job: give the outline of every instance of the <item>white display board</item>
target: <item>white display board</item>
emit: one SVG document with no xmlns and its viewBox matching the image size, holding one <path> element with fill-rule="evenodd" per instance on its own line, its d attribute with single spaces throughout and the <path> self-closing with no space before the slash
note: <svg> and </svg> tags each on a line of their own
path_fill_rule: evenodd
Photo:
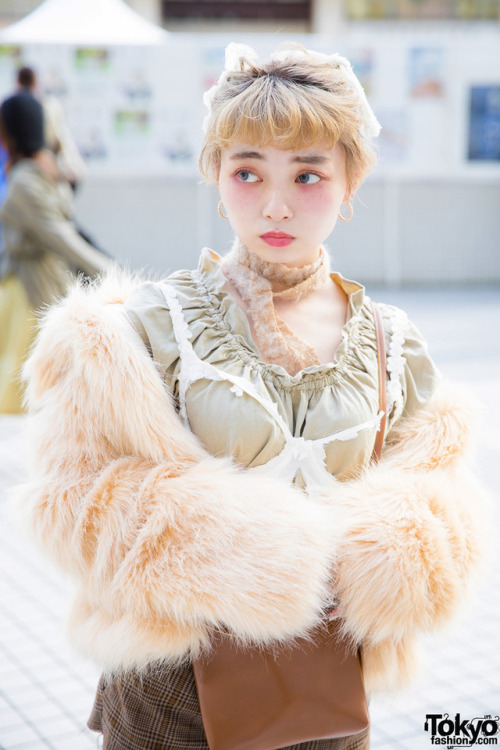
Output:
<svg viewBox="0 0 500 750">
<path fill-rule="evenodd" d="M 165 45 L 24 44 L 0 40 L 0 96 L 4 97 L 13 91 L 16 68 L 29 64 L 37 70 L 43 91 L 62 100 L 73 135 L 92 173 L 119 176 L 124 174 L 159 175 L 196 175 L 203 115 L 202 95 L 222 69 L 225 45 L 235 38 L 226 36 L 170 34 Z M 405 177 L 451 175 L 500 175 L 500 34 L 489 30 L 443 35 L 422 33 L 353 35 L 338 40 L 315 35 L 298 35 L 290 38 L 319 51 L 341 53 L 351 60 L 383 129 L 379 139 L 380 159 L 378 174 L 394 174 Z M 245 35 L 236 40 L 253 45 L 263 55 L 287 39 L 268 35 Z"/>
</svg>

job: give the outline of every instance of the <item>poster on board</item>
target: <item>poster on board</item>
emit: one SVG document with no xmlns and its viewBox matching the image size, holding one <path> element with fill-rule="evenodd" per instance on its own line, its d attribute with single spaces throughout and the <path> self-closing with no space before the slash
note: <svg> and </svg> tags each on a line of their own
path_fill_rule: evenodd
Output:
<svg viewBox="0 0 500 750">
<path fill-rule="evenodd" d="M 444 67 L 445 57 L 444 50 L 439 47 L 429 47 L 416 47 L 409 50 L 409 74 L 410 96 L 414 99 L 421 99 L 438 98 L 443 96 L 445 91 L 445 82 Z"/>
<path fill-rule="evenodd" d="M 500 81 L 497 85 L 471 86 L 469 100 L 469 124 L 468 157 L 469 161 L 485 161 L 500 162 Z"/>
</svg>

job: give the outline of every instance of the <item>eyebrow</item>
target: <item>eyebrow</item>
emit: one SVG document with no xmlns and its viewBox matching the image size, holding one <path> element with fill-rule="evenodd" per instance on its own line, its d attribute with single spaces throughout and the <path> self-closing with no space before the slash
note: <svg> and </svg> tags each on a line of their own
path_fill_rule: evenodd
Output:
<svg viewBox="0 0 500 750">
<path fill-rule="evenodd" d="M 311 155 L 299 156 L 295 157 L 291 162 L 298 163 L 321 164 L 330 160 L 327 156 L 315 154 L 309 154 Z"/>
<path fill-rule="evenodd" d="M 308 154 L 310 155 L 297 156 L 292 159 L 292 163 L 309 164 L 322 164 L 329 161 L 329 157 L 318 154 Z M 265 160 L 265 157 L 260 153 L 256 151 L 239 151 L 230 156 L 230 160 L 251 159 Z"/>
<path fill-rule="evenodd" d="M 257 159 L 264 160 L 263 155 L 258 152 L 254 151 L 240 151 L 242 152 L 237 152 L 230 156 L 230 160 L 249 159 Z"/>
</svg>

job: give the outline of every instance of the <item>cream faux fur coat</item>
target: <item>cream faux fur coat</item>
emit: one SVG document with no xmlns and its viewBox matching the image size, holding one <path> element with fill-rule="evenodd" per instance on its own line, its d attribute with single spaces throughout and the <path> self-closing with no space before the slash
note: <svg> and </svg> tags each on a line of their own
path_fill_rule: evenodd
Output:
<svg viewBox="0 0 500 750">
<path fill-rule="evenodd" d="M 237 468 L 227 459 L 212 457 L 180 422 L 153 361 L 121 307 L 133 287 L 133 281 L 109 279 L 96 289 L 76 288 L 47 314 L 35 348 L 26 366 L 32 433 L 32 479 L 20 490 L 31 528 L 44 551 L 76 581 L 77 591 L 68 626 L 74 646 L 108 672 L 146 666 L 153 661 L 176 662 L 194 655 L 208 643 L 214 628 L 229 628 L 242 642 L 263 643 L 282 642 L 304 634 L 316 624 L 334 597 L 338 598 L 345 631 L 362 648 L 365 679 L 368 691 L 398 686 L 414 673 L 416 637 L 448 622 L 463 597 L 482 556 L 481 510 L 483 495 L 466 464 L 471 413 L 451 392 L 438 394 L 418 415 L 398 422 L 379 465 L 313 499 L 294 486 Z"/>
</svg>

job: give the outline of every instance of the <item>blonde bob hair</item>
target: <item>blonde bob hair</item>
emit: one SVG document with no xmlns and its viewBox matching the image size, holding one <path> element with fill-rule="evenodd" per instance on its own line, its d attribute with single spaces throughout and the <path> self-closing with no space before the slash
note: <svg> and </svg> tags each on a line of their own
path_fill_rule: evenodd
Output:
<svg viewBox="0 0 500 750">
<path fill-rule="evenodd" d="M 206 120 L 206 132 L 199 160 L 200 172 L 210 182 L 217 182 L 220 167 L 222 150 L 236 143 L 255 145 L 272 145 L 285 149 L 306 148 L 318 142 L 332 148 L 338 143 L 346 156 L 346 193 L 349 198 L 376 164 L 377 156 L 371 140 L 363 135 L 364 122 L 359 93 L 354 87 L 343 66 L 334 66 L 326 57 L 310 51 L 299 45 L 287 45 L 286 50 L 271 57 L 270 61 L 260 64 L 243 56 L 239 58 L 238 69 L 227 71 L 210 93 L 209 114 Z"/>
</svg>

